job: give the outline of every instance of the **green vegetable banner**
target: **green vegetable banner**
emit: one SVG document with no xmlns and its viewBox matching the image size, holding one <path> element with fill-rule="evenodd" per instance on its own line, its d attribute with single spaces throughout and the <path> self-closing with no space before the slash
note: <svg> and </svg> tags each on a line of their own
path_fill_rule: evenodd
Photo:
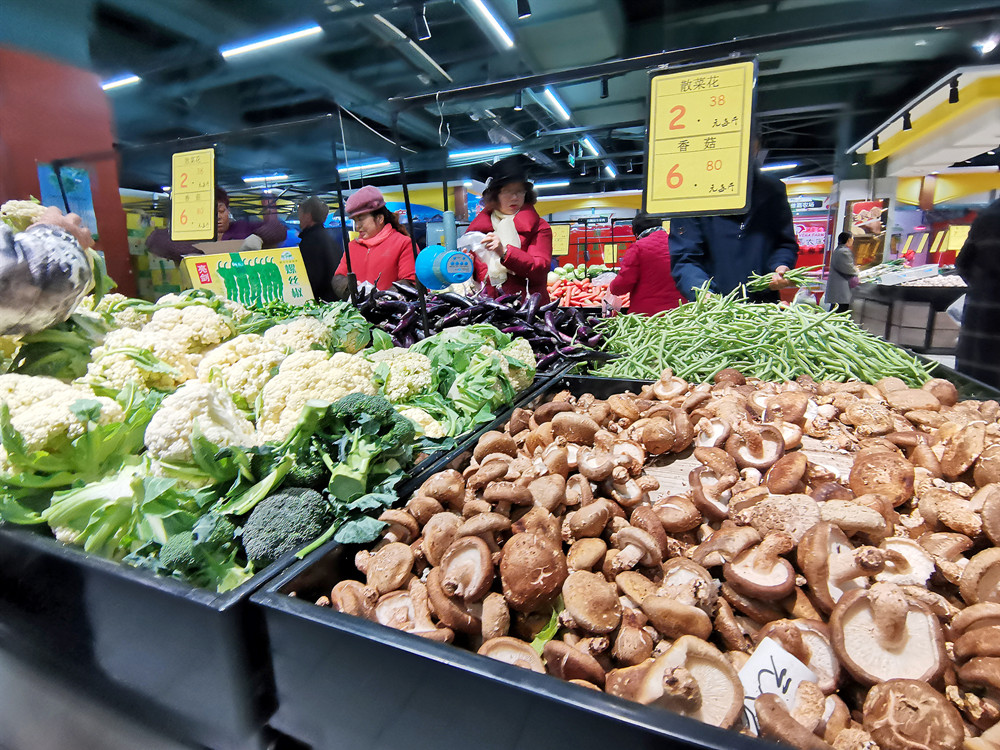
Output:
<svg viewBox="0 0 1000 750">
<path fill-rule="evenodd" d="M 269 250 L 185 257 L 181 265 L 182 275 L 187 286 L 194 288 L 207 288 L 219 295 L 249 306 L 259 306 L 276 302 L 299 305 L 313 297 L 299 248 L 278 248 Z"/>
</svg>

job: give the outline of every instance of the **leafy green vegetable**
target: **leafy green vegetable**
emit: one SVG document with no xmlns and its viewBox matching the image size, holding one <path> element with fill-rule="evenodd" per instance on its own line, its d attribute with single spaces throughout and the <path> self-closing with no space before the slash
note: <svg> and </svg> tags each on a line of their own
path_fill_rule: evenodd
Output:
<svg viewBox="0 0 1000 750">
<path fill-rule="evenodd" d="M 564 608 L 563 598 L 559 596 L 552 610 L 549 621 L 543 629 L 536 635 L 531 644 L 532 648 L 541 656 L 545 645 L 556 637 L 560 626 L 559 617 Z"/>
<path fill-rule="evenodd" d="M 320 320 L 330 329 L 331 337 L 330 350 L 335 351 L 341 351 L 354 354 L 365 348 L 372 340 L 371 326 L 359 311 L 351 304 L 347 302 L 332 302 L 321 307 Z"/>
<path fill-rule="evenodd" d="M 70 380 L 84 375 L 91 360 L 91 350 L 98 346 L 110 329 L 110 318 L 96 313 L 81 312 L 73 314 L 64 322 L 21 338 L 21 346 L 6 370 L 26 375 L 48 376 L 66 380 Z"/>
</svg>

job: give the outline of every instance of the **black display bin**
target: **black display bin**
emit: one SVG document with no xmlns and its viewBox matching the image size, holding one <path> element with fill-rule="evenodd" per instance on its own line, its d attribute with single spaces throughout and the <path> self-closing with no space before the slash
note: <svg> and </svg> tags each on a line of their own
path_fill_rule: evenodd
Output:
<svg viewBox="0 0 1000 750">
<path fill-rule="evenodd" d="M 37 527 L 0 526 L 0 645 L 32 665 L 178 739 L 221 750 L 265 747 L 264 724 L 275 705 L 265 632 L 259 610 L 248 606 L 249 595 L 297 559 L 292 553 L 285 556 L 237 588 L 221 595 L 83 552 L 80 548 L 61 544 Z M 491 427 L 493 422 L 457 439 L 457 448 L 436 453 L 418 463 L 400 485 L 399 494 L 408 494 Z M 519 398 L 520 402 L 546 389 L 556 374 L 540 375 Z M 513 411 L 511 406 L 496 418 L 504 423 Z"/>
</svg>

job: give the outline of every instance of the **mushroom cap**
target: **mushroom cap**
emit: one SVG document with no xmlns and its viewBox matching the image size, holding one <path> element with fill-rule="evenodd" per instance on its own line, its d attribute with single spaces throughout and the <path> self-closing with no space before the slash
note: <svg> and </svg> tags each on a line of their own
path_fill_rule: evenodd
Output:
<svg viewBox="0 0 1000 750">
<path fill-rule="evenodd" d="M 678 638 L 668 650 L 655 659 L 644 676 L 636 698 L 640 703 L 659 706 L 715 726 L 728 728 L 735 722 L 743 707 L 743 688 L 734 668 L 720 651 L 702 639 L 688 635 Z"/>
<path fill-rule="evenodd" d="M 808 531 L 821 521 L 820 505 L 806 494 L 793 494 L 791 495 L 772 495 L 751 506 L 736 513 L 734 519 L 738 525 L 750 525 L 763 536 L 772 531 L 783 531 L 789 533 L 798 545 Z"/>
<path fill-rule="evenodd" d="M 929 682 L 939 678 L 948 662 L 944 649 L 944 638 L 937 618 L 924 604 L 908 601 L 900 642 L 895 644 L 883 645 L 871 600 L 872 592 L 867 590 L 856 590 L 843 595 L 831 614 L 830 627 L 834 648 L 842 664 L 856 680 L 869 686 L 891 679 L 909 679 Z"/>
<path fill-rule="evenodd" d="M 414 607 L 408 590 L 399 590 L 384 595 L 380 597 L 374 608 L 374 620 L 383 625 L 399 630 L 408 631 L 413 629 L 414 615 Z"/>
<path fill-rule="evenodd" d="M 578 451 L 578 472 L 590 481 L 599 482 L 609 478 L 616 464 L 612 453 L 589 448 L 583 448 Z"/>
<path fill-rule="evenodd" d="M 489 431 L 482 435 L 478 441 L 473 453 L 473 457 L 477 462 L 481 462 L 484 457 L 491 454 L 500 453 L 508 455 L 515 458 L 517 454 L 517 446 L 511 435 L 497 431 Z"/>
<path fill-rule="evenodd" d="M 984 627 L 979 627 L 963 634 L 954 641 L 954 653 L 956 660 L 960 661 L 978 656 L 993 657 L 1000 657 L 1000 625 Z"/>
<path fill-rule="evenodd" d="M 651 625 L 666 638 L 676 638 L 686 635 L 693 635 L 706 640 L 712 633 L 712 621 L 706 613 L 698 607 L 679 603 L 665 596 L 651 595 L 645 597 L 640 604 L 642 610 L 647 616 Z"/>
<path fill-rule="evenodd" d="M 880 549 L 889 553 L 886 558 L 886 566 L 884 570 L 876 574 L 875 581 L 894 583 L 898 585 L 906 585 L 925 586 L 927 582 L 936 569 L 934 561 L 930 554 L 914 540 L 902 537 L 890 537 L 882 541 Z"/>
<path fill-rule="evenodd" d="M 512 533 L 534 533 L 549 537 L 555 541 L 561 538 L 561 525 L 560 520 L 542 506 L 536 504 L 516 520 L 511 527 Z"/>
<path fill-rule="evenodd" d="M 772 425 L 755 425 L 747 422 L 733 426 L 733 431 L 726 443 L 726 450 L 736 461 L 740 469 L 752 467 L 763 471 L 770 467 L 784 454 L 785 446 L 781 431 Z M 759 446 L 755 447 L 752 441 L 759 441 Z"/>
<path fill-rule="evenodd" d="M 532 494 L 528 488 L 514 482 L 506 481 L 490 483 L 483 492 L 483 499 L 492 504 L 505 503 L 516 505 L 530 505 L 534 502 Z"/>
<path fill-rule="evenodd" d="M 431 568 L 427 577 L 426 586 L 430 607 L 442 624 L 454 630 L 473 635 L 480 633 L 482 628 L 480 619 L 454 599 L 448 596 L 443 586 L 443 577 L 441 567 Z"/>
<path fill-rule="evenodd" d="M 457 536 L 457 532 L 464 522 L 463 516 L 450 512 L 443 512 L 434 515 L 426 523 L 423 530 L 423 538 L 421 544 L 422 551 L 428 563 L 432 566 L 439 565 L 444 554 Z"/>
<path fill-rule="evenodd" d="M 640 604 L 648 596 L 654 595 L 657 590 L 657 585 L 647 577 L 635 571 L 627 570 L 616 575 L 615 581 L 621 593 L 635 602 Z"/>
<path fill-rule="evenodd" d="M 853 426 L 858 434 L 863 436 L 884 435 L 891 433 L 894 429 L 892 414 L 885 406 L 878 402 L 856 399 L 849 404 L 841 416 L 841 421 Z"/>
<path fill-rule="evenodd" d="M 374 612 L 374 606 L 378 598 L 378 594 L 373 588 L 366 586 L 359 581 L 349 579 L 338 582 L 332 589 L 330 596 L 331 606 L 338 611 L 372 620 Z"/>
<path fill-rule="evenodd" d="M 481 620 L 482 624 L 482 635 L 484 642 L 494 637 L 506 636 L 510 626 L 510 613 L 505 600 L 501 593 L 491 592 L 483 599 Z"/>
<path fill-rule="evenodd" d="M 959 589 L 963 599 L 969 604 L 975 604 L 981 602 L 993 602 L 1000 603 L 1000 548 L 994 547 L 984 550 L 973 556 L 965 567 L 959 585 Z"/>
<path fill-rule="evenodd" d="M 982 487 L 989 484 L 1000 482 L 1000 443 L 992 443 L 984 447 L 973 469 L 973 477 L 977 486 Z"/>
<path fill-rule="evenodd" d="M 569 411 L 563 411 L 556 414 L 552 419 L 552 432 L 557 437 L 563 437 L 569 442 L 584 445 L 593 445 L 595 436 L 600 428 L 599 424 L 588 416 Z"/>
<path fill-rule="evenodd" d="M 552 401 L 541 405 L 535 410 L 532 415 L 538 425 L 550 422 L 558 413 L 565 412 L 570 412 L 574 410 L 574 406 L 566 401 Z"/>
<path fill-rule="evenodd" d="M 805 534 L 797 549 L 797 557 L 799 568 L 805 576 L 818 605 L 824 612 L 830 612 L 844 594 L 867 586 L 866 571 L 860 570 L 854 575 L 835 581 L 834 577 L 842 577 L 841 571 L 848 571 L 856 559 L 856 552 L 844 533 L 837 527 L 827 522 L 823 522 L 816 525 Z"/>
<path fill-rule="evenodd" d="M 486 640 L 478 650 L 478 654 L 539 673 L 545 673 L 545 667 L 541 658 L 531 645 L 526 642 L 516 638 L 505 636 L 500 636 Z"/>
<path fill-rule="evenodd" d="M 500 563 L 500 575 L 504 595 L 511 607 L 518 612 L 530 612 L 551 603 L 558 594 L 568 575 L 567 562 L 560 545 L 545 537 L 536 534 L 520 533 L 512 536 L 503 547 Z"/>
<path fill-rule="evenodd" d="M 490 550 L 485 541 L 476 536 L 466 536 L 455 539 L 443 556 L 440 566 L 442 573 L 442 586 L 447 594 L 464 599 L 468 602 L 478 601 L 486 595 L 493 581 L 493 564 Z"/>
<path fill-rule="evenodd" d="M 779 535 L 788 541 L 782 548 L 786 553 L 794 547 L 791 537 L 781 532 L 772 532 L 757 546 L 740 553 L 730 562 L 725 563 L 723 571 L 725 579 L 733 588 L 747 596 L 770 601 L 786 597 L 794 590 L 796 574 L 790 562 L 774 553 L 762 548 L 766 545 L 771 546 Z"/>
<path fill-rule="evenodd" d="M 950 632 L 952 639 L 957 639 L 965 633 L 980 628 L 1000 625 L 1000 604 L 992 602 L 983 602 L 968 606 L 957 613 L 951 623 Z"/>
<path fill-rule="evenodd" d="M 546 671 L 555 676 L 568 681 L 583 680 L 604 687 L 606 677 L 604 669 L 594 657 L 580 649 L 575 648 L 559 640 L 552 640 L 545 644 L 543 651 Z"/>
<path fill-rule="evenodd" d="M 472 516 L 463 522 L 456 532 L 456 537 L 471 536 L 477 536 L 505 531 L 511 527 L 511 519 L 501 514 L 493 512 L 483 512 Z"/>
<path fill-rule="evenodd" d="M 692 560 L 680 557 L 668 560 L 662 567 L 662 576 L 657 587 L 657 593 L 670 598 L 680 603 L 698 607 L 708 614 L 714 612 L 718 597 L 719 584 L 704 567 Z"/>
<path fill-rule="evenodd" d="M 940 461 L 942 473 L 945 478 L 953 481 L 959 478 L 979 457 L 985 448 L 986 427 L 985 423 L 977 421 L 969 424 L 953 435 L 943 441 L 943 450 Z"/>
<path fill-rule="evenodd" d="M 785 454 L 769 468 L 765 477 L 765 482 L 769 491 L 774 494 L 790 494 L 800 491 L 808 464 L 805 454 L 800 451 L 796 451 Z"/>
<path fill-rule="evenodd" d="M 392 533 L 397 541 L 409 544 L 420 534 L 419 522 L 406 510 L 400 509 L 386 509 L 377 519 L 389 524 L 389 528 L 384 531 L 382 535 Z"/>
<path fill-rule="evenodd" d="M 983 531 L 994 545 L 1000 546 L 1000 483 L 991 483 L 981 488 L 974 497 L 982 500 L 982 508 L 980 512 Z M 1000 458 L 997 463 L 1000 465 Z"/>
<path fill-rule="evenodd" d="M 608 548 L 604 540 L 598 537 L 584 538 L 576 541 L 571 545 L 567 555 L 567 563 L 570 570 L 591 570 L 603 560 Z"/>
<path fill-rule="evenodd" d="M 580 628 L 594 634 L 606 634 L 612 632 L 618 625 L 621 619 L 622 610 L 616 585 L 607 581 L 603 575 L 586 571 L 575 571 L 566 578 L 562 588 L 562 595 L 566 610 Z"/>
<path fill-rule="evenodd" d="M 657 416 L 650 419 L 641 430 L 640 441 L 645 450 L 654 455 L 661 455 L 668 452 L 673 448 L 676 438 L 676 433 L 672 422 L 663 416 Z"/>
<path fill-rule="evenodd" d="M 460 510 L 465 501 L 465 480 L 457 470 L 447 469 L 433 475 L 425 481 L 418 492 L 418 494 L 433 498 L 445 506 L 453 509 Z"/>
<path fill-rule="evenodd" d="M 956 386 L 949 381 L 941 378 L 932 378 L 921 387 L 932 393 L 938 400 L 942 406 L 952 406 L 957 403 L 959 396 Z"/>
<path fill-rule="evenodd" d="M 914 468 L 911 463 L 897 454 L 887 451 L 879 451 L 856 457 L 850 472 L 849 485 L 856 496 L 872 493 L 887 496 L 895 508 L 913 496 L 914 486 Z"/>
<path fill-rule="evenodd" d="M 915 410 L 939 411 L 942 403 L 931 392 L 918 389 L 906 388 L 892 391 L 884 395 L 891 408 L 904 412 Z"/>
<path fill-rule="evenodd" d="M 528 489 L 535 504 L 544 508 L 551 513 L 556 511 L 566 500 L 567 480 L 559 474 L 550 474 L 534 479 L 528 484 Z"/>
<path fill-rule="evenodd" d="M 958 669 L 958 681 L 968 686 L 981 687 L 994 692 L 1000 691 L 1000 657 L 977 656 L 971 659 Z"/>
<path fill-rule="evenodd" d="M 702 523 L 702 513 L 692 501 L 682 496 L 672 495 L 658 500 L 652 507 L 665 531 L 672 533 L 680 533 L 697 528 Z"/>
<path fill-rule="evenodd" d="M 371 555 L 368 561 L 366 575 L 368 585 L 372 587 L 381 595 L 394 591 L 403 587 L 410 577 L 415 560 L 412 549 L 408 545 L 398 542 L 393 542 L 381 548 Z"/>
<path fill-rule="evenodd" d="M 792 716 L 781 697 L 772 693 L 763 693 L 755 699 L 754 704 L 762 737 L 773 739 L 784 745 L 790 745 L 801 750 L 832 750 L 831 745 L 821 739 Z"/>
<path fill-rule="evenodd" d="M 964 723 L 957 709 L 941 694 L 925 682 L 912 679 L 891 679 L 874 686 L 869 692 L 863 706 L 863 725 L 880 747 L 886 750 L 960 750 L 965 737 Z"/>
</svg>

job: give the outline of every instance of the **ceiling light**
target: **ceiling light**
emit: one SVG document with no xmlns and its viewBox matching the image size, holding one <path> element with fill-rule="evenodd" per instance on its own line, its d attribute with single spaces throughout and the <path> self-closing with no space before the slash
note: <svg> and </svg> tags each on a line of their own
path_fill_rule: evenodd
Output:
<svg viewBox="0 0 1000 750">
<path fill-rule="evenodd" d="M 107 80 L 101 84 L 102 89 L 106 91 L 122 87 L 139 83 L 142 79 L 138 76 L 130 73 L 127 73 L 117 78 Z"/>
<path fill-rule="evenodd" d="M 600 99 L 607 99 L 609 96 L 609 78 L 607 76 L 600 78 L 601 86 L 601 90 Z"/>
<path fill-rule="evenodd" d="M 785 163 L 777 163 L 763 166 L 760 168 L 762 172 L 781 171 L 789 170 L 797 168 L 799 166 L 797 162 L 789 162 Z"/>
<path fill-rule="evenodd" d="M 522 92 L 523 91 L 519 90 L 514 94 L 514 105 L 513 107 L 514 111 L 523 111 Z"/>
<path fill-rule="evenodd" d="M 872 137 L 872 150 L 877 152 L 880 148 L 878 135 L 877 134 Z"/>
<path fill-rule="evenodd" d="M 316 24 L 311 24 L 304 27 L 287 32 L 241 43 L 225 47 L 220 47 L 219 51 L 223 58 L 228 58 L 313 36 L 324 33 L 322 27 Z"/>
<path fill-rule="evenodd" d="M 939 172 L 937 171 L 932 171 L 930 174 L 935 176 L 939 174 Z"/>
<path fill-rule="evenodd" d="M 438 74 L 449 82 L 453 82 L 453 78 L 427 53 L 414 41 L 408 39 L 407 43 L 416 53 L 422 57 L 436 70 Z"/>
<path fill-rule="evenodd" d="M 996 153 L 996 151 L 995 150 L 991 150 L 987 152 L 990 155 L 995 155 Z"/>
<path fill-rule="evenodd" d="M 161 186 L 161 191 L 166 193 L 171 191 L 171 186 L 168 186 L 164 185 L 166 186 Z"/>
<path fill-rule="evenodd" d="M 586 167 L 586 163 L 581 161 L 581 170 L 580 172 L 581 176 L 586 176 L 587 172 Z"/>
<path fill-rule="evenodd" d="M 508 153 L 512 151 L 512 145 L 501 146 L 453 152 L 449 153 L 448 160 L 463 159 L 481 157 L 496 155 L 503 153 Z"/>
<path fill-rule="evenodd" d="M 633 172 L 633 162 L 630 158 L 628 162 L 627 170 L 628 174 Z"/>
<path fill-rule="evenodd" d="M 529 0 L 516 0 L 518 18 L 522 19 L 530 17 L 532 13 L 530 6 Z"/>
<path fill-rule="evenodd" d="M 607 164 L 604 168 L 605 173 L 612 179 L 617 178 L 617 173 L 611 164 Z"/>
<path fill-rule="evenodd" d="M 600 151 L 596 145 L 588 135 L 581 140 L 583 146 L 595 156 L 600 156 Z"/>
<path fill-rule="evenodd" d="M 979 51 L 980 55 L 984 56 L 995 50 L 1000 43 L 1000 35 L 996 34 L 992 34 L 982 40 L 975 42 L 972 46 Z"/>
<path fill-rule="evenodd" d="M 927 46 L 927 41 L 924 39 L 918 39 L 914 44 L 919 47 Z"/>
<path fill-rule="evenodd" d="M 473 186 L 473 182 L 471 180 L 467 180 L 463 182 L 463 186 L 467 188 L 471 187 Z"/>
<path fill-rule="evenodd" d="M 551 104 L 559 118 L 565 121 L 570 120 L 571 114 L 567 107 L 564 105 L 550 87 L 546 87 L 543 92 L 548 100 Z"/>
<path fill-rule="evenodd" d="M 533 185 L 535 189 L 546 189 L 551 188 L 566 187 L 570 185 L 570 180 L 563 180 L 561 181 L 538 182 Z"/>
<path fill-rule="evenodd" d="M 907 131 L 912 129 L 911 113 L 908 111 L 904 113 L 902 123 L 902 130 Z"/>
<path fill-rule="evenodd" d="M 959 102 L 959 94 L 958 85 L 959 77 L 955 76 L 949 83 L 949 103 L 954 104 Z"/>
<path fill-rule="evenodd" d="M 421 41 L 429 40 L 432 35 L 426 17 L 426 4 L 421 3 L 419 11 L 414 10 L 414 21 L 416 34 L 416 38 Z"/>
<path fill-rule="evenodd" d="M 395 166 L 393 163 L 387 160 L 378 161 L 361 164 L 357 164 L 339 169 L 339 173 L 367 170 L 374 170 L 390 168 Z"/>
<path fill-rule="evenodd" d="M 408 38 L 404 32 L 380 14 L 374 14 L 373 19 L 384 26 L 399 40 L 407 40 Z"/>
<path fill-rule="evenodd" d="M 499 41 L 503 48 L 509 49 L 514 47 L 515 43 L 511 35 L 502 23 L 497 17 L 489 8 L 483 0 L 469 0 L 468 6 L 475 11 L 476 14 L 483 23 L 480 24 L 485 28 L 489 29 L 494 38 Z"/>
<path fill-rule="evenodd" d="M 247 183 L 275 181 L 288 179 L 290 175 L 284 174 L 274 174 L 272 175 L 250 176 L 243 177 L 242 180 Z"/>
</svg>

